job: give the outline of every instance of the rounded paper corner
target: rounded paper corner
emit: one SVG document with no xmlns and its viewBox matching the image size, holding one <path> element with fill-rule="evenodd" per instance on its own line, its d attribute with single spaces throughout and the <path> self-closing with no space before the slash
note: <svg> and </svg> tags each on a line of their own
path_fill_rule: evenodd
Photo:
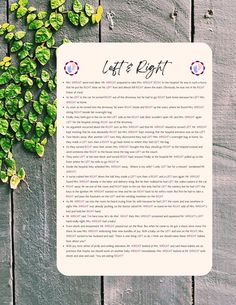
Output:
<svg viewBox="0 0 236 305">
<path fill-rule="evenodd" d="M 205 276 L 209 274 L 212 270 L 213 265 L 212 262 L 212 260 L 207 267 L 206 265 L 206 268 L 201 272 L 199 273 L 201 274 L 196 274 L 196 276 Z"/>
<path fill-rule="evenodd" d="M 57 49 L 57 54 L 60 54 L 61 52 L 65 52 L 67 48 L 69 48 L 74 44 L 71 42 L 67 42 L 69 43 L 64 43 L 60 45 Z"/>
<path fill-rule="evenodd" d="M 211 47 L 209 46 L 210 45 L 204 42 L 200 42 L 199 44 L 203 46 L 205 49 L 206 47 L 206 49 L 210 54 L 210 56 L 212 56 L 212 52 L 213 54 Z"/>
<path fill-rule="evenodd" d="M 57 266 L 56 264 L 58 272 L 63 275 L 66 276 L 70 276 L 70 274 L 69 274 L 64 270 L 63 269 L 61 265 L 60 265 L 58 261 L 57 262 Z"/>
</svg>

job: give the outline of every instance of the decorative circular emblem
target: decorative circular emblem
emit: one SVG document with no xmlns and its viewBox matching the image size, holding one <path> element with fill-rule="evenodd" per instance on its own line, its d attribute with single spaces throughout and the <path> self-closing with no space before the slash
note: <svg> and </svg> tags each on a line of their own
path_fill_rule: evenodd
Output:
<svg viewBox="0 0 236 305">
<path fill-rule="evenodd" d="M 197 76 L 198 76 L 204 73 L 205 69 L 205 67 L 204 63 L 199 61 L 195 61 L 194 63 L 193 61 L 190 67 L 190 69 L 192 73 L 193 74 Z"/>
<path fill-rule="evenodd" d="M 70 61 L 66 63 L 64 67 L 65 73 L 72 76 L 78 73 L 79 70 L 79 66 L 77 62 L 73 61 Z"/>
</svg>

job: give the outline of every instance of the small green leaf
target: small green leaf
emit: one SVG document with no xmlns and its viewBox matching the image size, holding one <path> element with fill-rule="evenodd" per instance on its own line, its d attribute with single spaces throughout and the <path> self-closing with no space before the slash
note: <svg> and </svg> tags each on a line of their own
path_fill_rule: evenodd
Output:
<svg viewBox="0 0 236 305">
<path fill-rule="evenodd" d="M 20 50 L 23 45 L 23 42 L 21 41 L 14 41 L 12 44 L 11 48 L 11 52 L 16 52 Z"/>
<path fill-rule="evenodd" d="M 12 12 L 16 10 L 18 7 L 18 3 L 12 3 L 10 7 L 10 11 Z"/>
<path fill-rule="evenodd" d="M 51 8 L 54 9 L 55 9 L 62 5 L 67 1 L 65 0 L 50 0 Z"/>
<path fill-rule="evenodd" d="M 53 121 L 51 117 L 47 115 L 48 116 L 45 116 L 44 120 L 43 118 L 43 123 L 46 127 L 47 126 L 51 125 Z"/>
<path fill-rule="evenodd" d="M 21 82 L 23 86 L 28 87 L 32 87 L 33 85 L 33 83 L 32 79 L 27 76 L 29 75 L 21 75 L 20 78 L 20 82 Z"/>
<path fill-rule="evenodd" d="M 11 83 L 10 86 L 9 84 L 5 90 L 5 94 L 6 98 L 13 98 L 20 94 L 21 92 L 21 87 L 18 85 Z"/>
<path fill-rule="evenodd" d="M 36 127 L 36 133 L 38 137 L 40 137 L 45 133 L 46 127 L 41 123 L 43 122 L 37 122 Z"/>
<path fill-rule="evenodd" d="M 80 20 L 80 24 L 83 28 L 89 21 L 89 18 L 86 16 L 84 12 L 81 12 L 79 22 Z"/>
<path fill-rule="evenodd" d="M 0 134 L 2 135 L 6 135 L 6 132 L 7 134 L 9 124 L 7 120 L 3 119 L 0 118 Z"/>
<path fill-rule="evenodd" d="M 35 35 L 35 41 L 36 43 L 40 43 L 44 42 L 48 40 L 52 37 L 52 33 L 51 30 L 45 27 L 41 27 L 43 28 L 38 29 Z"/>
<path fill-rule="evenodd" d="M 40 90 L 42 88 L 44 84 L 38 76 L 36 79 L 36 82 L 37 86 Z"/>
<path fill-rule="evenodd" d="M 10 185 L 11 189 L 15 190 L 15 188 L 16 190 L 21 180 L 17 175 L 13 175 L 12 177 L 11 175 L 10 181 Z"/>
<path fill-rule="evenodd" d="M 20 98 L 18 103 L 18 107 L 21 108 L 23 108 L 25 106 L 25 102 L 23 98 Z"/>
<path fill-rule="evenodd" d="M 25 179 L 26 174 L 24 168 L 20 168 L 17 174 L 17 175 L 21 180 Z"/>
<path fill-rule="evenodd" d="M 28 24 L 29 24 L 36 19 L 37 15 L 33 13 L 29 14 L 28 14 L 26 19 L 27 23 Z"/>
<path fill-rule="evenodd" d="M 56 111 L 56 106 L 51 104 L 48 104 L 47 107 L 47 112 L 49 116 L 53 119 L 57 118 L 56 117 L 57 109 Z"/>
<path fill-rule="evenodd" d="M 59 13 L 52 12 L 50 16 L 50 23 L 51 25 L 56 31 L 60 29 L 63 24 L 63 15 Z"/>
<path fill-rule="evenodd" d="M 28 8 L 28 13 L 31 13 L 36 11 L 38 10 L 34 7 L 32 6 Z"/>
<path fill-rule="evenodd" d="M 44 90 L 42 90 L 39 96 L 39 100 L 40 104 L 41 104 L 43 105 L 48 103 L 49 101 L 49 94 Z"/>
<path fill-rule="evenodd" d="M 18 141 L 22 141 L 25 137 L 25 136 L 24 132 L 20 129 L 16 132 L 15 136 Z"/>
<path fill-rule="evenodd" d="M 34 101 L 33 106 L 34 110 L 39 114 L 41 114 L 43 110 L 43 105 L 41 105 L 38 101 Z"/>
<path fill-rule="evenodd" d="M 62 13 L 65 12 L 66 8 L 65 5 L 61 5 L 58 9 L 58 12 Z"/>
<path fill-rule="evenodd" d="M 3 85 L 8 83 L 12 78 L 11 74 L 8 72 L 3 72 L 0 76 L 0 85 Z"/>
<path fill-rule="evenodd" d="M 17 19 L 19 19 L 26 15 L 27 11 L 28 11 L 26 7 L 22 6 L 20 6 L 17 10 L 16 15 Z"/>
<path fill-rule="evenodd" d="M 10 32 L 14 30 L 15 28 L 15 26 L 13 25 L 9 25 L 7 28 L 7 32 Z"/>
<path fill-rule="evenodd" d="M 76 13 L 72 11 L 69 11 L 68 14 L 68 18 L 71 23 L 76 26 L 80 25 L 79 24 L 79 20 L 80 18 L 79 14 Z"/>
<path fill-rule="evenodd" d="M 44 147 L 47 143 L 47 138 L 45 137 L 41 142 L 41 143 Z"/>
<path fill-rule="evenodd" d="M 36 112 L 32 110 L 30 110 L 28 116 L 29 122 L 31 123 L 35 123 L 37 120 L 38 116 Z"/>
<path fill-rule="evenodd" d="M 48 132 L 51 137 L 54 136 L 54 135 L 56 131 L 56 129 L 51 123 L 48 127 Z"/>
<path fill-rule="evenodd" d="M 24 142 L 24 146 L 26 149 L 27 150 L 31 152 L 34 152 L 35 150 L 35 142 L 31 140 L 25 140 Z"/>
<path fill-rule="evenodd" d="M 10 115 L 14 115 L 18 110 L 18 100 L 17 98 L 13 98 L 11 99 L 7 99 L 5 103 L 6 109 Z"/>
<path fill-rule="evenodd" d="M 51 92 L 52 91 L 56 88 L 55 82 L 54 84 L 53 80 L 49 80 L 48 83 L 48 88 Z"/>
<path fill-rule="evenodd" d="M 75 13 L 78 13 L 82 11 L 83 7 L 79 0 L 74 0 L 73 3 L 73 9 Z"/>
<path fill-rule="evenodd" d="M 5 137 L 4 137 L 0 139 L 0 145 L 3 151 L 7 153 L 9 152 L 12 144 L 10 139 Z"/>
<path fill-rule="evenodd" d="M 24 48 L 28 51 L 30 51 L 32 48 L 33 50 L 34 44 L 29 42 L 25 42 L 24 44 Z"/>
<path fill-rule="evenodd" d="M 31 101 L 33 99 L 33 95 L 32 94 L 28 89 L 25 93 L 24 98 L 27 103 Z"/>
<path fill-rule="evenodd" d="M 20 73 L 23 74 L 27 74 L 33 72 L 35 69 L 36 71 L 37 66 L 36 62 L 30 58 L 28 57 L 27 57 L 21 61 L 20 64 Z"/>
<path fill-rule="evenodd" d="M 94 15 L 95 10 L 93 6 L 87 3 L 86 5 L 85 3 L 85 11 L 86 15 L 90 17 L 90 15 L 91 17 L 93 13 Z"/>
<path fill-rule="evenodd" d="M 37 153 L 39 157 L 43 157 L 44 153 L 44 146 L 39 143 L 37 143 L 36 146 L 36 153 Z"/>
<path fill-rule="evenodd" d="M 47 12 L 45 11 L 39 11 L 38 16 L 37 16 L 39 20 L 40 18 L 40 20 L 45 18 L 47 16 Z"/>
<path fill-rule="evenodd" d="M 42 68 L 41 74 L 41 78 L 43 82 L 48 82 L 50 78 L 50 76 L 49 72 L 43 69 Z"/>
<path fill-rule="evenodd" d="M 33 20 L 32 23 L 31 21 L 28 27 L 29 30 L 35 30 L 40 28 L 44 25 L 43 21 L 36 19 L 37 20 Z"/>
<path fill-rule="evenodd" d="M 43 65 L 47 64 L 50 59 L 50 49 L 46 47 L 42 46 L 38 46 L 35 51 L 35 56 L 42 65 Z"/>
<path fill-rule="evenodd" d="M 5 40 L 9 42 L 10 41 L 13 39 L 14 35 L 13 33 L 9 33 L 5 35 Z"/>
<path fill-rule="evenodd" d="M 18 131 L 18 130 L 20 127 L 20 121 L 16 119 L 12 119 L 11 123 L 10 124 L 11 127 L 14 132 Z"/>
<path fill-rule="evenodd" d="M 46 42 L 46 44 L 48 48 L 52 48 L 55 44 L 55 40 L 53 36 Z"/>
<path fill-rule="evenodd" d="M 22 127 L 25 133 L 26 133 L 30 132 L 31 128 L 31 124 L 30 123 L 27 119 L 23 119 L 22 123 Z"/>
<path fill-rule="evenodd" d="M 28 56 L 29 54 L 29 52 L 25 49 L 23 49 L 24 47 L 21 49 L 22 50 L 18 52 L 18 57 L 21 61 L 22 60 Z"/>
<path fill-rule="evenodd" d="M 0 99 L 3 99 L 5 96 L 5 89 L 0 89 Z"/>
<path fill-rule="evenodd" d="M 14 33 L 16 34 L 14 36 L 15 40 L 20 40 L 25 37 L 26 33 L 25 31 L 18 31 Z"/>
<path fill-rule="evenodd" d="M 22 120 L 25 116 L 25 113 L 22 109 L 16 113 L 16 117 L 18 120 Z"/>
<path fill-rule="evenodd" d="M 19 0 L 18 2 L 20 6 L 27 6 L 29 1 L 27 0 Z"/>
<path fill-rule="evenodd" d="M 5 171 L 1 171 L 0 174 L 0 178 L 3 183 L 7 183 L 8 181 L 8 177 L 6 172 Z"/>
</svg>

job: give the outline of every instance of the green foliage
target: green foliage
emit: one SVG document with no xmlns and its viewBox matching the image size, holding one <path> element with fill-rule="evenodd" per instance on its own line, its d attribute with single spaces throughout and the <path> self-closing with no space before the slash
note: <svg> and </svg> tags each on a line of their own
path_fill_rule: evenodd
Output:
<svg viewBox="0 0 236 305">
<path fill-rule="evenodd" d="M 0 181 L 3 183 L 8 183 L 12 189 L 16 189 L 22 180 L 25 180 L 26 174 L 24 168 L 20 168 L 17 172 L 16 162 L 13 156 L 12 151 L 13 145 L 18 142 L 22 142 L 25 149 L 30 152 L 37 154 L 39 157 L 43 157 L 47 142 L 47 138 L 55 135 L 56 131 L 57 102 L 51 98 L 56 87 L 56 78 L 47 67 L 50 61 L 55 59 L 56 54 L 55 50 L 57 46 L 54 36 L 54 34 L 62 28 L 66 17 L 73 26 L 79 27 L 83 27 L 90 22 L 92 24 L 99 23 L 101 19 L 103 11 L 102 7 L 98 6 L 97 10 L 91 5 L 87 3 L 84 5 L 78 0 L 72 0 L 71 7 L 67 13 L 66 8 L 66 0 L 49 0 L 51 8 L 49 12 L 37 10 L 37 8 L 29 5 L 29 0 L 19 0 L 10 5 L 10 11 L 15 14 L 16 18 L 21 20 L 23 26 L 27 25 L 27 31 L 21 30 L 15 31 L 15 26 L 6 22 L 0 25 L 0 34 L 3 38 L 3 42 L 8 45 L 9 54 L 0 61 Z M 70 42 L 66 37 L 61 43 Z M 32 35 L 28 35 L 29 32 L 33 33 L 33 42 Z M 11 60 L 13 55 L 14 61 Z"/>
</svg>

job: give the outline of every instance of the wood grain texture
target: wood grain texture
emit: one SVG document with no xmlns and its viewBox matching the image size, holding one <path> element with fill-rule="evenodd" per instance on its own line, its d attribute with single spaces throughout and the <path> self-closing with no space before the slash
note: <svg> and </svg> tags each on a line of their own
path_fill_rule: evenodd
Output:
<svg viewBox="0 0 236 305">
<path fill-rule="evenodd" d="M 56 146 L 55 139 L 51 139 L 46 148 L 45 157 L 41 159 L 34 155 L 26 152 L 21 145 L 17 145 L 14 149 L 15 156 L 19 167 L 24 166 L 26 170 L 30 191 L 24 183 L 14 193 L 14 218 L 15 230 L 14 234 L 15 250 L 15 299 L 16 305 L 100 305 L 100 277 L 67 277 L 59 273 L 56 266 Z M 73 41 L 78 41 L 79 37 L 83 41 L 98 41 L 99 33 L 99 27 L 87 27 L 81 32 L 70 25 L 66 23 L 60 33 L 57 33 L 57 40 L 59 44 L 65 36 Z M 41 10 L 48 10 L 49 0 L 44 0 L 38 1 L 34 0 L 30 0 L 30 4 Z M 11 16 L 11 21 L 15 23 L 18 28 L 22 27 L 21 22 L 16 22 L 15 18 Z M 50 67 L 50 72 L 55 73 L 55 61 Z"/>
<path fill-rule="evenodd" d="M 168 0 L 161 0 L 157 1 L 147 0 L 122 0 L 118 1 L 114 0 L 102 0 L 101 2 L 104 7 L 105 13 L 112 11 L 115 15 L 113 19 L 114 21 L 114 27 L 112 31 L 109 27 L 109 22 L 105 15 L 102 24 L 101 38 L 103 42 L 118 42 L 122 41 L 127 42 L 156 42 L 190 41 L 191 32 L 190 25 L 190 0 L 180 0 L 176 1 Z"/>
<path fill-rule="evenodd" d="M 191 277 L 145 277 L 105 277 L 104 294 L 105 305 L 175 305 L 188 305 L 192 304 L 191 295 Z"/>
<path fill-rule="evenodd" d="M 211 272 L 207 276 L 195 278 L 195 301 L 197 305 L 234 305 L 236 302 L 236 238 L 235 232 L 236 228 L 236 224 L 235 220 L 236 216 L 236 146 L 235 101 L 236 91 L 235 82 L 236 52 L 235 54 L 236 43 L 234 38 L 236 26 L 236 5 L 235 1 L 227 2 L 216 0 L 213 1 L 205 0 L 195 1 L 195 40 L 208 43 L 213 52 L 213 107 L 214 145 L 214 193 L 213 208 L 214 212 L 213 221 L 214 225 L 213 230 L 213 267 Z"/>
<path fill-rule="evenodd" d="M 10 305 L 12 302 L 12 263 L 11 230 L 11 193 L 7 186 L 1 184 L 0 187 L 0 305 Z M 7 22 L 7 2 L 4 0 L 0 0 L 0 24 Z M 3 43 L 3 39 L 1 36 L 0 41 L 0 59 L 6 56 L 7 50 L 6 44 Z"/>
<path fill-rule="evenodd" d="M 109 27 L 109 20 L 104 16 L 101 26 L 101 38 L 102 42 L 144 42 L 162 42 L 189 41 L 191 32 L 190 23 L 190 1 L 168 1 L 164 0 L 158 1 L 128 1 L 102 0 L 101 2 L 104 7 L 105 14 L 112 11 L 115 15 L 113 19 L 114 21 L 114 27 L 112 31 Z M 192 304 L 192 282 L 190 277 L 104 277 L 104 297 L 105 305 L 184 305 L 188 305 Z M 176 9 L 177 16 L 172 15 Z"/>
</svg>

